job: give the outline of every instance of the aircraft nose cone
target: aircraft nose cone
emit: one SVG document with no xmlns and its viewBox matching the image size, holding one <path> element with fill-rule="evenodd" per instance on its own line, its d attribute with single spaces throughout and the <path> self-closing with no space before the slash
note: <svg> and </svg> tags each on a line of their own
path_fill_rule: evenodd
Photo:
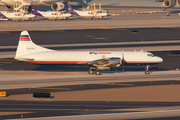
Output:
<svg viewBox="0 0 180 120">
<path fill-rule="evenodd" d="M 159 63 L 163 62 L 163 59 L 160 57 L 158 57 L 158 59 Z"/>
</svg>

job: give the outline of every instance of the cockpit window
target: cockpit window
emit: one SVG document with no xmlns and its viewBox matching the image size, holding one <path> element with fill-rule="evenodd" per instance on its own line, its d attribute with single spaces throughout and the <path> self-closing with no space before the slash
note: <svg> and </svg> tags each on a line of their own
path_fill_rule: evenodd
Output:
<svg viewBox="0 0 180 120">
<path fill-rule="evenodd" d="M 147 56 L 151 57 L 155 57 L 154 56 L 153 54 L 147 54 Z"/>
</svg>

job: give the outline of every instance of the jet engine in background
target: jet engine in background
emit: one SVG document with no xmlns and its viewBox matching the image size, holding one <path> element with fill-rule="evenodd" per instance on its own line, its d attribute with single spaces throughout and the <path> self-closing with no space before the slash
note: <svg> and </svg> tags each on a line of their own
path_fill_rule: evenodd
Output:
<svg viewBox="0 0 180 120">
<path fill-rule="evenodd" d="M 52 10 L 56 11 L 60 11 L 60 10 L 64 9 L 65 5 L 70 1 L 68 0 L 24 0 L 28 3 L 30 3 L 30 5 L 39 6 L 51 6 Z M 0 0 L 0 2 L 4 3 L 8 8 L 14 7 L 14 6 L 17 2 L 19 6 L 23 3 L 21 1 L 7 0 Z"/>
<path fill-rule="evenodd" d="M 164 2 L 163 2 L 165 7 L 173 7 L 177 4 L 180 5 L 180 0 L 164 0 Z"/>
<path fill-rule="evenodd" d="M 65 6 L 63 2 L 54 2 L 54 4 L 53 2 L 51 6 L 52 10 L 56 11 L 60 11 L 60 10 L 64 9 Z"/>
</svg>

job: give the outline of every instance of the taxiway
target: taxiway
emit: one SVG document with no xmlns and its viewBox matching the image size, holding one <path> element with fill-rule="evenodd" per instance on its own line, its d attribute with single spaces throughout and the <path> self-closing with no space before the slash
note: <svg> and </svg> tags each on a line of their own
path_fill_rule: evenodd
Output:
<svg viewBox="0 0 180 120">
<path fill-rule="evenodd" d="M 38 16 L 35 22 L 29 21 L 25 22 L 5 21 L 0 21 L 0 59 L 0 91 L 7 91 L 7 97 L 0 98 L 0 119 L 8 119 L 24 117 L 24 118 L 43 119 L 90 119 L 120 119 L 151 119 L 155 118 L 160 119 L 175 119 L 179 118 L 180 103 L 179 90 L 180 73 L 179 69 L 179 54 L 172 54 L 172 50 L 179 50 L 179 26 L 179 8 L 167 9 L 171 16 L 166 16 L 166 13 L 148 14 L 137 14 L 134 12 L 143 11 L 161 11 L 165 8 L 109 8 L 111 16 L 106 20 L 83 20 L 79 17 L 75 17 L 70 21 L 49 21 Z M 34 42 L 45 47 L 61 50 L 135 50 L 146 50 L 151 51 L 156 55 L 160 56 L 164 59 L 163 63 L 159 65 L 160 70 L 152 70 L 149 75 L 144 75 L 144 67 L 126 68 L 121 68 L 103 72 L 102 76 L 88 75 L 86 71 L 89 68 L 82 66 L 53 66 L 41 66 L 28 64 L 24 62 L 20 62 L 13 59 L 21 30 L 30 30 L 30 34 Z M 35 98 L 31 97 L 33 92 L 51 92 L 52 98 L 47 99 Z M 125 14 L 122 13 L 125 9 Z M 132 10 L 131 14 L 128 12 Z"/>
</svg>

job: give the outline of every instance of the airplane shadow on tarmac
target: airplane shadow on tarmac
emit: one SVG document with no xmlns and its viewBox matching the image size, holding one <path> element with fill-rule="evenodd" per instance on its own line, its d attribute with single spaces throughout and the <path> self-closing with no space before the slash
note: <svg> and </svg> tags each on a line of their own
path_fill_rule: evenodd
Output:
<svg viewBox="0 0 180 120">
<path fill-rule="evenodd" d="M 180 13 L 179 9 L 178 11 L 176 10 L 177 11 L 172 11 L 169 13 L 173 14 Z"/>
</svg>

